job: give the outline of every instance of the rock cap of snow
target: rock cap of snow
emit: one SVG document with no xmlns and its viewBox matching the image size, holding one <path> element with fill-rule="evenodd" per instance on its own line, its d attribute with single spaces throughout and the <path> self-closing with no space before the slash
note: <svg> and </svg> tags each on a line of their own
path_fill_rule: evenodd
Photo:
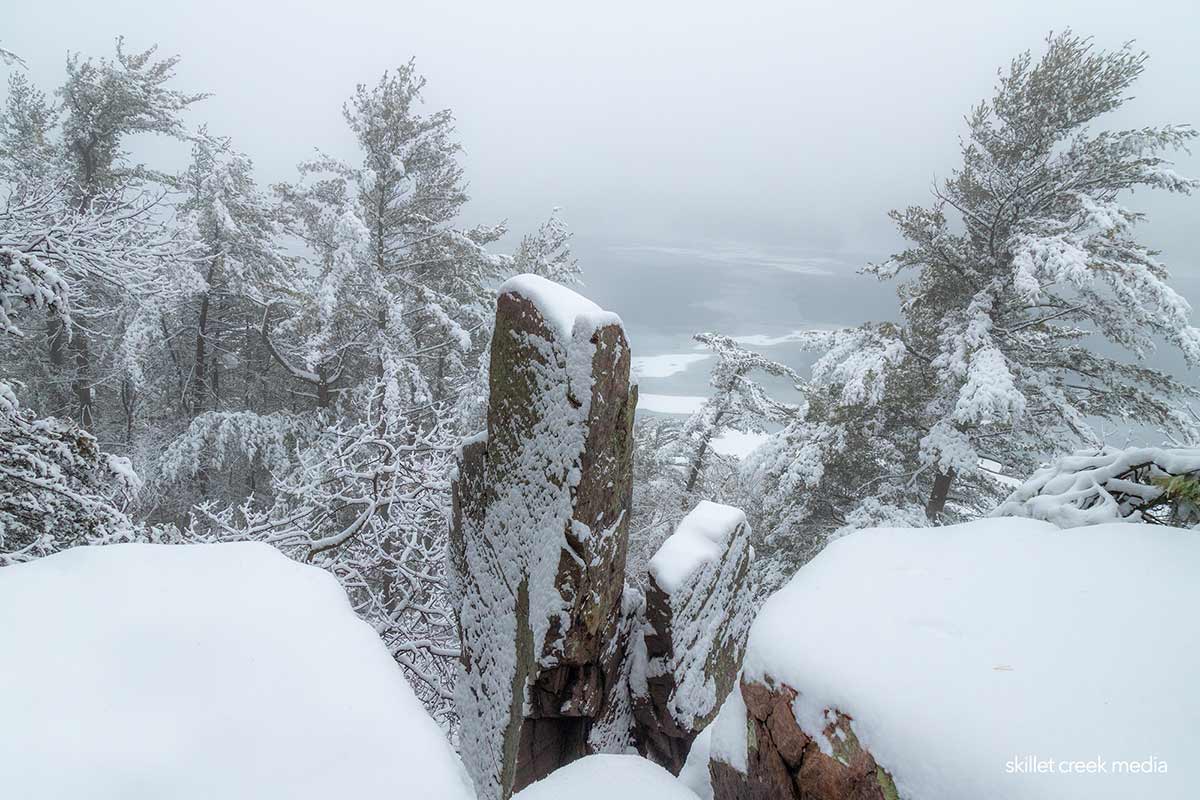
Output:
<svg viewBox="0 0 1200 800">
<path fill-rule="evenodd" d="M 701 500 L 696 507 L 683 518 L 676 530 L 663 544 L 649 561 L 649 570 L 658 586 L 668 594 L 672 594 L 703 566 L 720 560 L 728 548 L 730 540 L 740 525 L 747 524 L 744 512 L 735 507 Z"/>
<path fill-rule="evenodd" d="M 581 326 L 588 336 L 596 329 L 610 325 L 624 326 L 618 314 L 605 310 L 589 299 L 566 287 L 538 275 L 526 273 L 509 278 L 500 287 L 499 292 L 516 294 L 530 301 L 537 309 L 556 335 L 566 342 L 573 338 L 576 326 Z"/>
</svg>

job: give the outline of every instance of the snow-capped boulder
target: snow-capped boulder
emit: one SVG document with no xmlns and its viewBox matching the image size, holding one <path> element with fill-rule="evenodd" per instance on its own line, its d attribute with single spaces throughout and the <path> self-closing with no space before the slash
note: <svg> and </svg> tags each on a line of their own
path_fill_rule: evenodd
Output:
<svg viewBox="0 0 1200 800">
<path fill-rule="evenodd" d="M 1200 795 L 1200 687 L 1200 629 L 1193 618 L 1200 603 L 1200 539 L 1194 532 L 1162 526 L 1116 524 L 1061 530 L 1046 522 L 1004 517 L 947 527 L 863 530 L 833 542 L 766 603 L 750 630 L 740 689 L 729 696 L 712 726 L 710 768 L 715 798 L 913 798 L 917 800 L 1021 800 L 1036 798 L 1191 798 Z"/>
<path fill-rule="evenodd" d="M 262 543 L 178 546 L 135 544 L 75 548 L 0 572 L 0 795 L 23 800 L 201 800 L 326 799 L 336 797 L 470 799 L 475 796 L 470 780 L 442 731 L 424 710 L 378 635 L 355 615 L 338 581 L 322 570 L 296 563 Z"/>
<path fill-rule="evenodd" d="M 595 754 L 588 756 L 560 769 L 516 794 L 514 800 L 696 800 L 696 796 L 665 769 L 637 755 Z"/>
<path fill-rule="evenodd" d="M 616 646 L 625 627 L 624 574 L 632 484 L 632 430 L 637 390 L 630 385 L 630 351 L 620 319 L 570 290 L 534 275 L 522 275 L 501 286 L 492 345 L 486 434 L 464 443 L 455 487 L 451 554 L 454 596 L 462 634 L 464 670 L 457 691 L 466 764 L 483 798 L 502 798 L 596 748 L 592 726 L 605 715 L 610 688 L 619 685 L 622 650 Z"/>
<path fill-rule="evenodd" d="M 702 500 L 684 519 L 649 561 L 649 576 L 645 610 L 644 636 L 647 662 L 645 685 L 637 687 L 634 705 L 639 745 L 652 759 L 678 774 L 686 761 L 693 739 L 715 718 L 720 702 L 735 685 L 753 609 L 748 583 L 751 556 L 750 528 L 741 509 Z"/>
</svg>

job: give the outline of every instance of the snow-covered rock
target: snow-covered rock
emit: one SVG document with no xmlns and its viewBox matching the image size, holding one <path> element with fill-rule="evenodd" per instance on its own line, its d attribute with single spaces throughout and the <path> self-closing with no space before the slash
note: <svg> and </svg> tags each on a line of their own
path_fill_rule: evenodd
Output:
<svg viewBox="0 0 1200 800">
<path fill-rule="evenodd" d="M 425 712 L 377 634 L 356 617 L 336 580 L 324 571 L 293 562 L 265 544 L 240 544 L 175 546 L 134 544 L 80 547 L 0 572 L 0 796 L 30 800 L 240 800 L 368 797 L 469 799 L 475 796 L 467 775 L 441 730 Z"/>
<path fill-rule="evenodd" d="M 463 444 L 455 484 L 450 557 L 453 595 L 462 634 L 464 667 L 456 692 L 464 760 L 483 799 L 500 799 L 588 752 L 625 746 L 629 724 L 595 725 L 608 717 L 611 691 L 623 687 L 621 658 L 630 618 L 625 600 L 624 577 L 632 487 L 632 425 L 637 396 L 630 384 L 630 350 L 619 318 L 570 290 L 539 277 L 524 274 L 503 284 L 498 301 L 490 364 L 487 434 Z M 618 743 L 595 738 L 610 732 L 622 737 Z"/>
<path fill-rule="evenodd" d="M 736 544 L 741 550 L 744 545 L 738 541 L 748 532 L 745 513 L 735 507 L 703 500 L 681 520 L 673 534 L 664 541 L 649 562 L 650 577 L 665 594 L 674 596 L 689 588 L 693 580 L 710 567 L 721 561 L 731 546 Z"/>
<path fill-rule="evenodd" d="M 683 520 L 650 560 L 645 616 L 646 681 L 643 691 L 635 693 L 635 707 L 640 745 L 655 760 L 677 773 L 683 766 L 693 739 L 716 716 L 719 702 L 734 686 L 754 608 L 748 580 L 752 552 L 749 526 L 741 509 L 702 500 Z"/>
<path fill-rule="evenodd" d="M 514 796 L 514 800 L 695 800 L 697 796 L 667 771 L 644 758 L 633 755 L 595 754 L 581 759 L 554 772 L 549 776 L 531 785 Z"/>
<path fill-rule="evenodd" d="M 622 327 L 622 322 L 617 314 L 605 310 L 589 299 L 567 287 L 538 275 L 528 273 L 515 276 L 504 282 L 499 289 L 500 296 L 507 294 L 521 297 L 535 307 L 542 321 L 551 328 L 557 339 L 564 341 L 572 340 L 578 325 L 586 331 L 585 339 L 601 328 L 611 326 Z"/>
<path fill-rule="evenodd" d="M 1117 524 L 1062 530 L 1042 521 L 1002 517 L 948 527 L 864 530 L 835 541 L 764 605 L 750 632 L 740 691 L 727 700 L 711 734 L 713 783 L 717 800 L 746 796 L 765 779 L 763 764 L 785 762 L 797 796 L 832 797 L 821 788 L 855 786 L 861 797 L 890 797 L 886 776 L 894 780 L 899 797 L 920 800 L 1013 800 L 1029 798 L 1191 798 L 1200 795 L 1200 629 L 1194 618 L 1200 603 L 1200 538 L 1193 532 L 1161 526 Z"/>
</svg>

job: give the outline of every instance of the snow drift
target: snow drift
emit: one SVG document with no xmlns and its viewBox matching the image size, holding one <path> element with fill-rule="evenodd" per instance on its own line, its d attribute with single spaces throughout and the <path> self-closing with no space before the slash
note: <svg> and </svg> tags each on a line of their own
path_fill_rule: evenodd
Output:
<svg viewBox="0 0 1200 800">
<path fill-rule="evenodd" d="M 24 800 L 183 800 L 362 797 L 473 799 L 470 781 L 440 729 L 425 712 L 377 635 L 355 616 L 335 578 L 321 570 L 295 563 L 264 544 L 170 546 L 133 544 L 79 548 L 0 571 L 0 755 L 1 795 Z"/>
</svg>

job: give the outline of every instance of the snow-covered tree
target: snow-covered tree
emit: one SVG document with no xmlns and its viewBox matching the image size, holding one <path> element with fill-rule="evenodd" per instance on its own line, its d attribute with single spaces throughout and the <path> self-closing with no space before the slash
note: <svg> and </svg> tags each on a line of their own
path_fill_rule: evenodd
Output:
<svg viewBox="0 0 1200 800">
<path fill-rule="evenodd" d="M 889 323 L 839 331 L 811 331 L 798 336 L 797 342 L 806 349 L 821 354 L 812 366 L 810 378 L 798 386 L 803 398 L 802 409 L 779 432 L 747 457 L 741 470 L 744 504 L 756 532 L 759 568 L 766 571 L 768 584 L 773 585 L 788 577 L 823 546 L 830 535 L 843 528 L 874 524 L 909 524 L 920 521 L 919 488 L 913 485 L 921 470 L 915 456 L 920 433 L 919 393 L 931 377 L 907 357 L 896 326 Z"/>
<path fill-rule="evenodd" d="M 158 368 L 157 380 L 128 381 L 131 400 L 140 402 L 143 394 L 158 405 L 156 425 L 139 438 L 147 464 L 148 490 L 141 495 L 146 511 L 158 520 L 185 523 L 192 505 L 207 499 L 239 504 L 248 493 L 269 491 L 271 470 L 283 465 L 279 457 L 263 458 L 261 430 L 273 428 L 285 416 L 287 394 L 281 390 L 259 331 L 266 299 L 302 282 L 293 259 L 283 251 L 281 216 L 276 206 L 255 187 L 250 159 L 233 149 L 228 139 L 210 136 L 203 127 L 193 139 L 192 164 L 175 182 L 184 195 L 178 207 L 178 223 L 195 245 L 192 258 L 175 266 L 181 290 L 170 303 L 153 308 L 152 329 L 159 341 L 154 349 Z M 242 458 L 236 458 L 218 446 L 186 462 L 194 470 L 181 468 L 178 456 L 200 446 L 228 442 L 231 438 L 244 444 Z"/>
<path fill-rule="evenodd" d="M 1065 528 L 1116 522 L 1145 523 L 1200 529 L 1200 448 L 1106 448 L 1077 452 L 1059 459 L 1037 472 L 1021 485 L 992 513 L 996 516 L 1023 516 L 1046 520 Z"/>
<path fill-rule="evenodd" d="M 40 89 L 36 87 L 25 72 L 15 72 L 9 76 L 8 91 L 4 111 L 0 116 L 0 179 L 13 188 L 46 184 L 54 171 L 60 168 L 58 161 L 59 152 L 54 134 L 60 112 Z"/>
<path fill-rule="evenodd" d="M 759 381 L 764 376 L 794 386 L 801 380 L 793 370 L 743 346 L 730 337 L 714 333 L 700 333 L 692 338 L 713 352 L 714 360 L 710 374 L 711 396 L 683 422 L 655 419 L 640 421 L 635 429 L 634 500 L 628 573 L 635 580 L 643 579 L 645 563 L 681 519 L 701 500 L 739 503 L 737 480 L 738 464 L 735 457 L 722 455 L 712 448 L 714 442 L 723 432 L 762 433 L 795 419 L 800 407 L 775 400 Z"/>
<path fill-rule="evenodd" d="M 211 408 L 220 408 L 220 375 L 231 351 L 223 343 L 223 337 L 238 333 L 257 320 L 265 292 L 278 291 L 296 278 L 291 263 L 278 240 L 282 232 L 279 212 L 255 186 L 252 162 L 243 154 L 233 150 L 228 139 L 211 137 L 203 127 L 193 143 L 192 164 L 179 183 L 187 195 L 179 210 L 186 223 L 192 225 L 195 239 L 203 245 L 203 257 L 196 264 L 199 290 L 194 309 L 190 379 L 183 405 L 192 418 Z"/>
<path fill-rule="evenodd" d="M 340 579 L 358 613 L 378 631 L 430 712 L 446 726 L 454 723 L 452 692 L 458 652 L 457 631 L 447 596 L 443 570 L 448 527 L 449 481 L 458 440 L 442 423 L 426 429 L 387 412 L 324 427 L 295 451 L 296 466 L 280 474 L 273 487 L 275 501 L 265 507 L 250 500 L 239 507 L 202 506 L 196 529 L 218 539 L 257 540 L 272 544 L 298 560 L 322 566 Z M 269 435 L 286 429 L 281 424 L 268 430 L 266 454 L 286 443 Z"/>
<path fill-rule="evenodd" d="M 1165 265 L 1134 235 L 1143 215 L 1124 205 L 1131 190 L 1142 188 L 1188 193 L 1200 183 L 1174 173 L 1166 156 L 1196 137 L 1192 127 L 1178 125 L 1093 133 L 1090 123 L 1123 104 L 1147 57 L 1126 47 L 1114 52 L 1097 51 L 1089 41 L 1068 32 L 1051 36 L 1041 59 L 1022 53 L 1001 76 L 994 97 L 971 111 L 960 167 L 934 191 L 934 204 L 891 213 L 910 248 L 867 270 L 884 279 L 911 275 L 899 288 L 904 322 L 811 336 L 814 348 L 828 351 L 816 364 L 806 417 L 762 450 L 750 469 L 781 530 L 812 522 L 825 529 L 915 517 L 917 508 L 934 520 L 978 513 L 991 505 L 997 486 L 986 464 L 999 463 L 1009 475 L 1026 473 L 1049 454 L 1100 443 L 1098 421 L 1153 425 L 1164 432 L 1192 428 L 1185 405 L 1196 389 L 1139 362 L 1162 340 L 1178 348 L 1191 365 L 1200 364 L 1200 332 L 1189 323 L 1190 305 L 1168 285 Z M 1116 356 L 1120 348 L 1135 356 L 1133 362 Z M 847 494 L 834 488 L 858 486 Z"/>
<path fill-rule="evenodd" d="M 709 376 L 713 393 L 684 425 L 672 454 L 684 470 L 683 505 L 690 508 L 696 500 L 692 496 L 699 482 L 708 459 L 713 458 L 712 441 L 726 430 L 748 433 L 764 433 L 768 426 L 784 424 L 797 414 L 798 408 L 774 399 L 755 379 L 755 373 L 785 379 L 795 385 L 801 380 L 793 370 L 760 354 L 743 347 L 730 337 L 714 333 L 701 333 L 692 338 L 713 352 L 716 360 Z"/>
<path fill-rule="evenodd" d="M 555 208 L 550 218 L 540 226 L 535 233 L 524 235 L 513 258 L 513 272 L 517 274 L 536 274 L 564 285 L 579 284 L 581 272 L 577 259 L 573 256 L 570 245 L 572 235 L 559 214 L 560 209 Z"/>
<path fill-rule="evenodd" d="M 648 562 L 662 543 L 674 530 L 689 509 L 683 508 L 682 497 L 683 476 L 681 468 L 667 455 L 676 449 L 683 421 L 670 416 L 644 415 L 635 420 L 633 456 L 633 496 L 626 570 L 627 579 L 634 585 L 642 585 L 646 579 Z M 710 465 L 709 475 L 720 470 L 723 464 Z"/>
<path fill-rule="evenodd" d="M 220 476 L 239 475 L 243 491 L 210 492 L 188 524 L 185 538 L 256 539 L 269 542 L 296 558 L 321 565 L 339 578 L 361 615 L 379 631 L 431 712 L 448 726 L 455 722 L 450 702 L 458 640 L 442 577 L 453 453 L 463 426 L 457 403 L 480 381 L 497 277 L 511 269 L 512 259 L 490 254 L 484 246 L 504 233 L 501 227 L 461 231 L 454 226 L 466 196 L 449 111 L 421 114 L 418 101 L 424 83 L 410 63 L 371 86 L 360 86 L 342 111 L 359 148 L 356 162 L 321 154 L 300 166 L 301 181 L 276 187 L 284 227 L 305 246 L 295 265 L 275 250 L 275 212 L 260 202 L 249 179 L 249 162 L 198 136 L 196 164 L 180 184 L 190 193 L 184 208 L 209 256 L 200 265 L 203 289 L 183 325 L 199 331 L 207 297 L 241 321 L 247 308 L 256 308 L 255 333 L 265 359 L 259 372 L 271 372 L 292 400 L 279 406 L 268 392 L 254 392 L 250 409 L 216 402 L 214 387 L 204 378 L 204 401 L 191 404 L 195 417 L 162 456 L 163 495 L 185 482 L 214 484 Z M 203 339 L 211 370 L 224 336 L 217 331 Z M 243 358 L 250 354 L 232 330 L 228 341 Z M 202 361 L 200 350 L 182 363 Z"/>
<path fill-rule="evenodd" d="M 127 492 L 135 491 L 139 482 L 127 459 L 102 453 L 94 436 L 69 422 L 54 418 L 39 419 L 21 406 L 13 389 L 15 376 L 0 374 L 0 566 L 36 558 L 76 544 L 99 544 L 132 538 L 134 528 L 121 509 Z M 68 285 L 54 268 L 25 253 L 4 247 L 0 252 L 0 330 L 6 338 L 23 336 L 16 315 L 30 308 L 57 317 L 70 326 Z"/>
<path fill-rule="evenodd" d="M 452 398 L 482 352 L 476 337 L 490 312 L 491 288 L 507 261 L 491 256 L 483 247 L 503 234 L 503 228 L 456 229 L 453 224 L 466 198 L 450 112 L 420 113 L 420 93 L 425 83 L 409 62 L 371 87 L 360 85 L 343 111 L 360 149 L 358 164 L 323 155 L 300 166 L 305 183 L 277 188 L 295 223 L 294 230 L 309 245 L 318 276 L 315 287 L 287 309 L 303 344 L 289 352 L 278 346 L 272 348 L 293 375 L 327 393 L 386 373 L 405 384 L 412 408 Z"/>
<path fill-rule="evenodd" d="M 0 63 L 9 66 L 17 65 L 24 66 L 24 61 L 16 53 L 0 47 Z"/>
<path fill-rule="evenodd" d="M 20 76 L 13 76 L 0 130 L 0 175 L 8 195 L 0 226 L 0 242 L 51 264 L 69 283 L 76 326 L 70 333 L 53 315 L 47 319 L 43 346 L 48 358 L 30 362 L 29 376 L 40 384 L 37 393 L 47 411 L 76 419 L 86 428 L 119 419 L 111 402 L 100 419 L 97 392 L 109 391 L 126 399 L 129 379 L 137 380 L 139 367 L 133 354 L 149 341 L 148 315 L 177 289 L 170 267 L 187 257 L 187 239 L 168 227 L 163 191 L 152 184 L 163 176 L 130 160 L 122 147 L 129 136 L 148 133 L 180 138 L 186 135 L 178 115 L 200 98 L 167 87 L 178 59 L 155 60 L 153 49 L 129 54 L 118 38 L 115 59 L 95 61 L 75 55 L 68 57 L 66 82 L 58 89 L 59 105 L 53 105 Z M 130 423 L 128 404 L 124 404 L 126 428 Z"/>
<path fill-rule="evenodd" d="M 180 116 L 188 107 L 207 96 L 200 93 L 185 93 L 166 86 L 173 78 L 179 56 L 156 60 L 156 46 L 133 54 L 125 50 L 123 36 L 116 39 L 115 59 L 86 59 L 77 54 L 69 56 L 66 67 L 67 79 L 57 92 L 63 101 L 62 139 L 73 177 L 73 189 L 82 207 L 103 191 L 119 188 L 130 176 L 147 177 L 157 175 L 143 165 L 129 163 L 123 148 L 127 136 L 147 133 L 181 139 L 190 138 Z"/>
<path fill-rule="evenodd" d="M 936 474 L 928 504 L 931 517 L 941 513 L 956 475 L 976 471 L 981 457 L 997 456 L 995 442 L 1005 441 L 1000 461 L 1024 467 L 1038 454 L 1098 441 L 1094 420 L 1144 423 L 1166 430 L 1185 424 L 1181 402 L 1195 391 L 1163 373 L 1107 354 L 1094 343 L 1104 340 L 1141 360 L 1162 340 L 1180 349 L 1190 366 L 1200 365 L 1200 331 L 1189 323 L 1190 305 L 1167 284 L 1167 269 L 1135 233 L 1143 215 L 1126 205 L 1130 191 L 1141 188 L 1190 193 L 1200 182 L 1176 174 L 1166 156 L 1194 139 L 1197 132 L 1186 124 L 1094 133 L 1088 126 L 1098 117 L 1123 105 L 1147 58 L 1129 47 L 1107 53 L 1068 31 L 1048 38 L 1046 53 L 1037 61 L 1026 51 L 1001 77 L 995 96 L 972 110 L 961 165 L 934 193 L 934 204 L 892 213 L 910 248 L 871 270 L 883 278 L 913 274 L 900 290 L 907 326 L 906 349 L 933 369 L 938 379 L 927 406 L 928 430 L 921 440 L 921 461 Z"/>
</svg>

